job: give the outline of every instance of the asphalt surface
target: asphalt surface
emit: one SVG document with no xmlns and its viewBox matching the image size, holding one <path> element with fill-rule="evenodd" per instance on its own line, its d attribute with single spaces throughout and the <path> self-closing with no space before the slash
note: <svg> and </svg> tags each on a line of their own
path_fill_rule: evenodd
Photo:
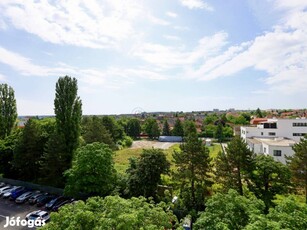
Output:
<svg viewBox="0 0 307 230">
<path fill-rule="evenodd" d="M 32 228 L 24 227 L 20 225 L 18 228 L 17 226 L 13 227 L 9 226 L 5 228 L 6 222 L 6 217 L 10 217 L 10 218 L 14 217 L 15 221 L 18 216 L 21 220 L 25 219 L 26 215 L 31 212 L 37 210 L 41 209 L 35 206 L 37 205 L 32 206 L 27 203 L 23 204 L 17 204 L 13 201 L 0 197 L 0 229 L 7 230 L 14 230 L 35 229 L 34 227 Z"/>
</svg>

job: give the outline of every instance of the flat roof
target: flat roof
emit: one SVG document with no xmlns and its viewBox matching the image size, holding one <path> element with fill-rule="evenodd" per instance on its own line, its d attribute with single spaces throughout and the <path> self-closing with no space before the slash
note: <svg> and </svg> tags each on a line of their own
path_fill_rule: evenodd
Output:
<svg viewBox="0 0 307 230">
<path fill-rule="evenodd" d="M 258 144 L 262 143 L 273 146 L 282 146 L 287 147 L 292 146 L 297 142 L 293 140 L 281 137 L 269 138 L 261 138 L 256 137 L 252 138 L 247 138 L 251 143 Z"/>
</svg>

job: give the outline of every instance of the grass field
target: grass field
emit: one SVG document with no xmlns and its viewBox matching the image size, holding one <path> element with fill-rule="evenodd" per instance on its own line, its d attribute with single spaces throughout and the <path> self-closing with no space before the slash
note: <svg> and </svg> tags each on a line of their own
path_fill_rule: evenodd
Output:
<svg viewBox="0 0 307 230">
<path fill-rule="evenodd" d="M 142 149 L 135 149 L 127 148 L 129 149 L 124 149 L 116 151 L 114 159 L 115 164 L 115 168 L 118 172 L 122 173 L 126 173 L 125 172 L 128 167 L 129 163 L 129 158 L 134 157 L 139 157 L 142 152 Z M 179 144 L 176 144 L 165 150 L 164 151 L 168 160 L 171 162 L 171 170 L 174 166 L 173 161 L 172 154 L 175 150 L 179 150 Z M 214 158 L 216 157 L 219 151 L 221 151 L 221 146 L 218 144 L 213 144 L 215 145 L 209 147 L 210 155 L 213 159 Z"/>
</svg>

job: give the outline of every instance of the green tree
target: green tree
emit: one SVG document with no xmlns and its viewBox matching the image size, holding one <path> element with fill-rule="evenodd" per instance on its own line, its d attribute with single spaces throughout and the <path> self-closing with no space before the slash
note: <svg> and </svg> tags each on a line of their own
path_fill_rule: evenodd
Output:
<svg viewBox="0 0 307 230">
<path fill-rule="evenodd" d="M 10 135 L 12 131 L 15 126 L 17 117 L 17 110 L 15 97 L 13 88 L 9 86 L 6 84 L 0 84 L 0 139 L 4 139 L 6 136 Z"/>
<path fill-rule="evenodd" d="M 216 130 L 214 137 L 215 135 L 215 137 L 219 142 L 220 144 L 224 139 L 223 130 L 223 126 L 222 122 L 218 122 L 218 124 Z"/>
<path fill-rule="evenodd" d="M 250 151 L 247 145 L 243 140 L 243 139 L 239 137 L 235 137 L 227 146 L 225 152 L 220 152 L 217 157 L 215 161 L 216 165 L 216 170 L 215 172 L 218 182 L 223 185 L 223 186 L 226 191 L 231 188 L 237 190 L 241 196 L 243 193 L 243 181 L 249 178 L 254 166 L 254 155 L 252 151 Z"/>
<path fill-rule="evenodd" d="M 203 126 L 209 125 L 210 124 L 214 124 L 215 121 L 218 120 L 218 116 L 215 114 L 209 114 L 211 115 L 207 115 L 204 119 L 203 122 Z"/>
<path fill-rule="evenodd" d="M 184 128 L 184 136 L 187 136 L 192 133 L 197 133 L 197 128 L 196 130 L 195 122 L 187 120 L 188 121 L 185 121 L 183 126 Z"/>
<path fill-rule="evenodd" d="M 145 127 L 145 131 L 149 137 L 149 138 L 154 139 L 158 137 L 159 137 L 160 133 L 159 127 L 156 120 L 152 118 L 147 118 L 149 119 L 146 119 L 144 126 Z"/>
<path fill-rule="evenodd" d="M 110 116 L 103 116 L 102 120 L 103 124 L 108 131 L 111 135 L 115 143 L 116 142 L 120 140 L 124 137 L 124 131 L 123 127 L 118 124 L 114 117 Z"/>
<path fill-rule="evenodd" d="M 266 215 L 254 215 L 251 219 L 251 223 L 245 227 L 246 230 L 276 230 L 285 229 L 298 230 L 307 229 L 307 205 L 298 201 L 296 197 L 292 195 L 289 196 L 280 200 L 275 200 L 276 206 L 270 209 L 269 213 Z"/>
<path fill-rule="evenodd" d="M 42 156 L 43 156 L 45 146 L 51 134 L 55 128 L 55 123 L 53 119 L 38 120 L 34 118 L 30 118 L 27 122 L 21 134 L 15 149 L 14 159 L 12 163 L 14 167 L 18 173 L 18 179 L 28 181 L 37 182 L 41 175 L 39 170 Z"/>
<path fill-rule="evenodd" d="M 293 176 L 292 178 L 295 186 L 298 188 L 303 189 L 305 193 L 305 201 L 307 205 L 307 140 L 306 138 L 302 138 L 299 143 L 298 143 L 293 146 L 294 154 L 292 157 L 288 157 L 288 164 Z"/>
<path fill-rule="evenodd" d="M 133 137 L 131 138 L 135 139 L 139 138 L 141 131 L 141 127 L 139 119 L 135 118 L 131 119 L 130 119 L 127 124 L 127 129 L 126 131 L 128 136 Z"/>
<path fill-rule="evenodd" d="M 255 113 L 256 117 L 259 118 L 263 118 L 263 114 L 261 110 L 258 108 L 257 109 Z"/>
<path fill-rule="evenodd" d="M 267 213 L 269 209 L 272 205 L 272 201 L 275 195 L 280 194 L 285 194 L 289 192 L 289 188 L 291 175 L 289 168 L 281 163 L 274 160 L 273 157 L 264 155 L 258 155 L 255 159 L 255 164 L 248 185 L 250 190 L 255 194 L 257 198 L 262 199 L 266 207 L 265 212 Z"/>
<path fill-rule="evenodd" d="M 183 137 L 184 135 L 184 131 L 183 126 L 180 120 L 178 119 L 176 119 L 172 132 L 172 135 L 175 136 L 179 136 Z"/>
<path fill-rule="evenodd" d="M 249 224 L 252 216 L 256 216 L 261 215 L 264 205 L 261 201 L 254 198 L 249 199 L 243 196 L 239 195 L 236 191 L 231 189 L 227 194 L 223 194 L 219 193 L 212 196 L 206 203 L 206 210 L 200 216 L 197 220 L 194 226 L 196 230 L 201 229 L 227 230 L 237 230 L 242 229 Z"/>
<path fill-rule="evenodd" d="M 126 170 L 129 176 L 128 181 L 128 186 L 130 193 L 134 196 L 156 197 L 157 187 L 161 182 L 161 174 L 166 174 L 169 172 L 170 164 L 166 158 L 165 154 L 164 154 L 163 150 L 159 149 L 144 149 L 139 159 L 131 159 L 129 168 Z"/>
<path fill-rule="evenodd" d="M 204 128 L 203 126 L 203 130 L 202 135 L 205 137 L 211 137 L 213 138 L 216 132 L 217 128 L 217 126 L 210 124 L 208 126 L 207 124 Z"/>
<path fill-rule="evenodd" d="M 82 229 L 98 229 L 115 230 L 141 229 L 148 230 L 159 230 L 169 229 L 177 227 L 178 221 L 171 211 L 167 211 L 167 206 L 163 203 L 156 204 L 152 203 L 148 203 L 146 199 L 142 197 L 138 198 L 124 199 L 118 196 L 108 196 L 104 198 L 98 197 L 89 198 L 86 202 L 78 201 L 76 204 L 63 206 L 58 212 L 53 212 L 51 215 L 51 221 L 41 229 L 46 230 Z"/>
<path fill-rule="evenodd" d="M 211 178 L 209 173 L 211 170 L 211 159 L 209 156 L 209 150 L 203 145 L 201 140 L 199 140 L 196 133 L 192 133 L 186 137 L 184 141 L 180 146 L 180 151 L 174 151 L 173 155 L 175 166 L 176 164 L 177 169 L 174 173 L 174 179 L 180 183 L 180 190 L 182 195 L 184 206 L 189 210 L 193 210 L 198 211 L 203 209 L 203 203 L 208 187 L 212 184 L 210 180 Z"/>
<path fill-rule="evenodd" d="M 78 88 L 77 83 L 77 79 L 66 76 L 59 78 L 56 84 L 56 91 L 54 103 L 55 108 L 54 108 L 56 120 L 56 126 L 58 134 L 61 134 L 62 136 L 65 147 L 65 156 L 61 156 L 66 160 L 67 165 L 64 169 L 70 168 L 73 152 L 78 147 L 81 127 L 82 109 L 82 104 L 80 99 L 77 94 Z"/>
<path fill-rule="evenodd" d="M 113 187 L 113 182 L 115 178 L 115 174 L 113 158 L 113 152 L 107 145 L 96 142 L 77 149 L 74 160 L 72 164 L 72 168 L 66 171 L 65 175 L 67 178 L 67 182 L 65 188 L 65 193 L 69 195 L 77 195 L 80 193 L 91 195 L 99 195 L 103 196 L 108 195 L 111 191 Z"/>
<path fill-rule="evenodd" d="M 103 124 L 101 119 L 97 116 L 93 116 L 88 118 L 84 122 L 83 120 L 82 125 L 83 132 L 82 136 L 86 144 L 88 144 L 96 142 L 107 144 L 111 149 L 115 149 L 116 147 L 111 135 L 107 130 Z"/>
<path fill-rule="evenodd" d="M 165 136 L 170 136 L 171 134 L 169 124 L 167 120 L 168 119 L 165 119 L 163 125 L 162 135 Z"/>
</svg>

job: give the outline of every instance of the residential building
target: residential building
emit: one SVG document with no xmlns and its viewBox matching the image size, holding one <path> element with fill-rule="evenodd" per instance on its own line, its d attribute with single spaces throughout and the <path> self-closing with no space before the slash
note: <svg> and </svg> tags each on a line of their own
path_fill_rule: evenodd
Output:
<svg viewBox="0 0 307 230">
<path fill-rule="evenodd" d="M 307 118 L 301 118 L 299 119 L 268 119 L 260 122 L 255 126 L 241 127 L 241 136 L 246 142 L 251 150 L 252 150 L 257 154 L 264 154 L 272 156 L 276 161 L 279 161 L 285 164 L 286 162 L 286 156 L 292 156 L 294 153 L 292 146 L 296 143 L 298 143 L 303 136 L 307 134 Z"/>
</svg>

